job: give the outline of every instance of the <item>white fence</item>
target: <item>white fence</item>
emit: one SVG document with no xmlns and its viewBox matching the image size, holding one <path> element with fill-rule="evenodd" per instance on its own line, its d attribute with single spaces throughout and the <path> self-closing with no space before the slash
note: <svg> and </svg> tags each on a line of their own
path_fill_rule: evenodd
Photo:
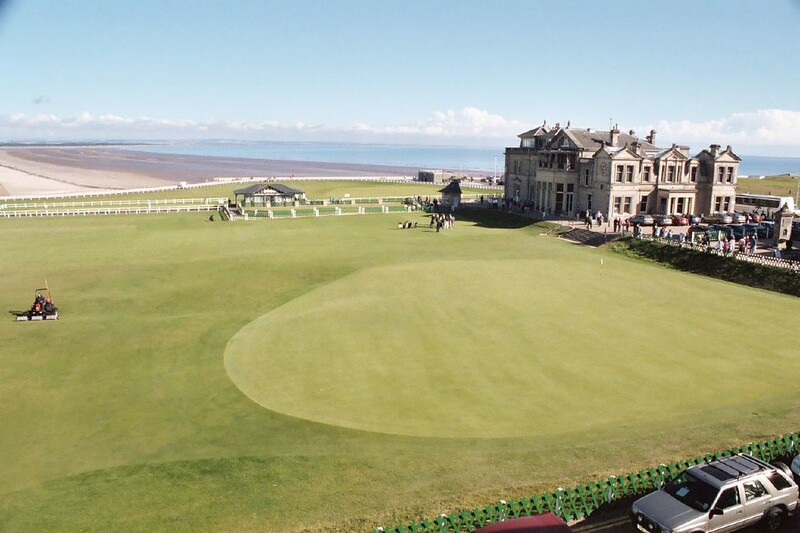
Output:
<svg viewBox="0 0 800 533">
<path fill-rule="evenodd" d="M 0 218 L 52 217 L 88 216 L 103 215 L 127 215 L 150 214 L 178 213 L 219 211 L 220 204 L 197 204 L 195 205 L 153 205 L 149 207 L 144 206 L 108 207 L 65 209 L 30 209 L 21 211 L 11 210 L 0 211 Z"/>
</svg>

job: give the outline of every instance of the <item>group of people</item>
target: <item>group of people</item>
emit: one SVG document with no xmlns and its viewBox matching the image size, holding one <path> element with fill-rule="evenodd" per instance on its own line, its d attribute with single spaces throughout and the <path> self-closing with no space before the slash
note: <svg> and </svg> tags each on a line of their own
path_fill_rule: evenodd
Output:
<svg viewBox="0 0 800 533">
<path fill-rule="evenodd" d="M 753 254 L 755 253 L 757 245 L 757 238 L 754 234 L 753 236 L 745 235 L 737 240 L 733 238 L 730 239 L 725 236 L 721 236 L 719 241 L 716 242 L 715 249 L 719 252 L 721 252 L 726 255 L 734 252 Z"/>
<path fill-rule="evenodd" d="M 604 216 L 599 209 L 595 214 L 592 214 L 591 211 L 586 211 L 584 214 L 584 222 L 587 229 L 591 230 L 595 222 L 598 226 L 602 225 L 605 219 Z M 619 225 L 618 227 L 619 220 L 615 218 L 614 225 L 615 229 L 614 232 L 618 231 Z"/>
<path fill-rule="evenodd" d="M 412 222 L 407 220 L 398 224 L 398 229 L 406 229 L 415 228 L 419 225 L 416 221 L 412 223 Z"/>
<path fill-rule="evenodd" d="M 443 229 L 449 229 L 454 227 L 455 219 L 454 215 L 451 213 L 432 213 L 429 227 L 434 228 L 435 226 L 437 232 Z"/>
</svg>

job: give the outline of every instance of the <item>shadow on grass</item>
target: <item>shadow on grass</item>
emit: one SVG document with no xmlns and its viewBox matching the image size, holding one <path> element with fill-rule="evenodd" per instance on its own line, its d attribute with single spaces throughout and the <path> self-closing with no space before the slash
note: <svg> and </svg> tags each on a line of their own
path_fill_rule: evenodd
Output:
<svg viewBox="0 0 800 533">
<path fill-rule="evenodd" d="M 648 259 L 671 266 L 676 269 L 744 285 L 800 297 L 800 275 L 790 270 L 751 263 L 704 252 L 686 249 L 650 241 L 627 238 L 614 242 L 611 246 L 612 251 L 625 255 Z"/>
<path fill-rule="evenodd" d="M 534 219 L 491 208 L 477 208 L 460 206 L 456 214 L 460 220 L 475 223 L 478 227 L 504 229 L 517 229 L 527 227 L 535 224 L 540 221 Z"/>
</svg>

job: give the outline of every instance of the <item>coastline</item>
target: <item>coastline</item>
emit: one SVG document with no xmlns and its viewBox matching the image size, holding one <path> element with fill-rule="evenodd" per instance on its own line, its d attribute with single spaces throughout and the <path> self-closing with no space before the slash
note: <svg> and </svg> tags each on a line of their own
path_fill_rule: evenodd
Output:
<svg viewBox="0 0 800 533">
<path fill-rule="evenodd" d="M 74 193 L 103 190 L 115 190 L 173 185 L 182 181 L 193 183 L 204 182 L 216 177 L 239 177 L 266 176 L 283 178 L 316 176 L 335 177 L 396 176 L 416 176 L 419 168 L 398 166 L 236 158 L 207 156 L 160 154 L 137 150 L 129 146 L 122 147 L 74 146 L 40 147 L 0 147 L 0 196 L 19 196 Z"/>
</svg>

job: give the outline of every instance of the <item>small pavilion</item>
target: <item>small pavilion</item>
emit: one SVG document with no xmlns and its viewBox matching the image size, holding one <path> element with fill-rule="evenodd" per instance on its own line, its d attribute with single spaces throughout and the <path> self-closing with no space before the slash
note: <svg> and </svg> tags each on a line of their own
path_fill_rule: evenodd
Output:
<svg viewBox="0 0 800 533">
<path fill-rule="evenodd" d="M 449 206 L 454 209 L 460 204 L 462 191 L 458 180 L 452 180 L 447 186 L 439 191 L 442 195 L 441 200 L 441 205 L 445 206 Z"/>
<path fill-rule="evenodd" d="M 305 194 L 303 191 L 291 188 L 282 184 L 272 183 L 263 183 L 254 185 L 241 189 L 234 190 L 235 202 L 238 204 L 254 206 L 269 206 L 279 204 L 291 203 L 305 198 Z"/>
</svg>

